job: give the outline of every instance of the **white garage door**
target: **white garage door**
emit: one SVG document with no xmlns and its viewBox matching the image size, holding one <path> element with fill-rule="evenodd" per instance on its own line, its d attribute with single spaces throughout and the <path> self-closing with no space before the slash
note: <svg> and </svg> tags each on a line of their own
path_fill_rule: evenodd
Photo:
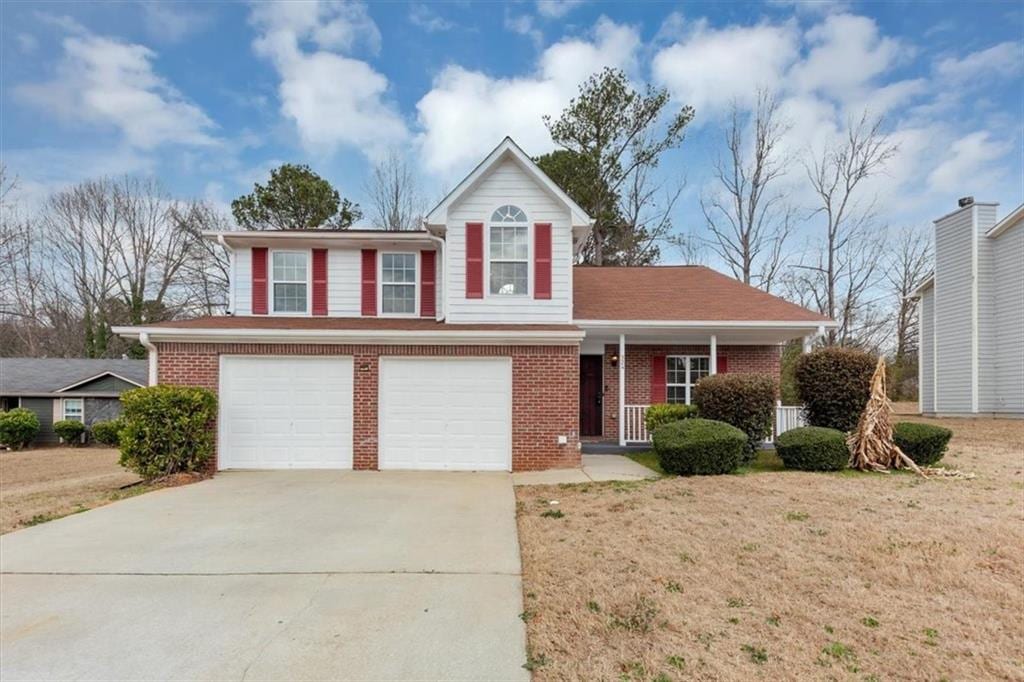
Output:
<svg viewBox="0 0 1024 682">
<path fill-rule="evenodd" d="M 300 357 L 222 356 L 220 371 L 219 468 L 278 469 L 352 469 L 353 360 L 349 357 Z"/>
<path fill-rule="evenodd" d="M 511 419 L 512 371 L 510 358 L 386 358 L 381 358 L 379 391 L 380 431 L 379 468 L 385 469 L 474 470 L 511 470 Z"/>
</svg>

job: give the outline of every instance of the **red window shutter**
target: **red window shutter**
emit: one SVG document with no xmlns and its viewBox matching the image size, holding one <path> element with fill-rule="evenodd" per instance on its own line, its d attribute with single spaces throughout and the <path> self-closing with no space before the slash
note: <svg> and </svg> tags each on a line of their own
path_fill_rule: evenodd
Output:
<svg viewBox="0 0 1024 682">
<path fill-rule="evenodd" d="M 550 223 L 537 223 L 534 227 L 535 242 L 534 253 L 534 274 L 535 278 L 534 299 L 552 299 L 552 227 Z"/>
<path fill-rule="evenodd" d="M 362 249 L 361 296 L 361 311 L 363 316 L 377 316 L 376 285 L 376 250 L 372 249 Z"/>
<path fill-rule="evenodd" d="M 251 266 L 252 276 L 252 315 L 266 315 L 268 311 L 268 249 L 264 247 L 256 247 L 251 250 L 252 254 L 252 262 Z"/>
<path fill-rule="evenodd" d="M 420 301 L 421 309 L 420 313 L 422 317 L 434 317 L 436 313 L 436 252 L 432 251 L 421 251 Z"/>
<path fill-rule="evenodd" d="M 312 249 L 312 314 L 316 316 L 326 316 L 328 311 L 327 265 L 328 261 L 327 254 L 327 249 Z"/>
<path fill-rule="evenodd" d="M 483 223 L 466 223 L 466 299 L 478 299 L 483 298 Z"/>
<path fill-rule="evenodd" d="M 654 355 L 651 359 L 650 404 L 666 403 L 666 355 Z"/>
<path fill-rule="evenodd" d="M 728 372 L 728 368 L 727 357 L 720 355 L 716 355 L 716 369 L 718 374 L 723 374 Z"/>
</svg>

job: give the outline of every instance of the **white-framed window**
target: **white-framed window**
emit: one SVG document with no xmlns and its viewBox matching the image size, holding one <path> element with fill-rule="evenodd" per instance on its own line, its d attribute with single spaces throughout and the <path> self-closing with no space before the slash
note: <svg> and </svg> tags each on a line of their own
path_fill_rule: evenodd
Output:
<svg viewBox="0 0 1024 682">
<path fill-rule="evenodd" d="M 309 278 L 310 272 L 308 251 L 273 251 L 271 257 L 271 286 L 272 310 L 276 313 L 309 313 Z"/>
<path fill-rule="evenodd" d="M 666 357 L 666 402 L 691 404 L 692 389 L 701 378 L 710 375 L 710 356 L 689 356 L 671 355 Z"/>
<path fill-rule="evenodd" d="M 81 398 L 63 398 L 63 420 L 72 420 L 84 423 L 84 400 Z"/>
<path fill-rule="evenodd" d="M 417 310 L 417 253 L 382 253 L 380 278 L 381 286 L 381 315 L 415 315 Z"/>
<path fill-rule="evenodd" d="M 489 230 L 489 290 L 491 295 L 528 295 L 529 278 L 529 227 L 526 214 L 518 207 L 511 205 L 503 205 L 492 214 Z"/>
</svg>

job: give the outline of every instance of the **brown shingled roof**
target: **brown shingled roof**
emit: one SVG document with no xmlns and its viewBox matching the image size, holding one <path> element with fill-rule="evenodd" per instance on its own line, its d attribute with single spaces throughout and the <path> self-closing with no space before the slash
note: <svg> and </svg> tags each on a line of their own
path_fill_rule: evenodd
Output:
<svg viewBox="0 0 1024 682">
<path fill-rule="evenodd" d="M 364 318 L 336 317 L 289 317 L 269 316 L 211 316 L 189 319 L 168 321 L 144 325 L 148 328 L 197 329 L 214 329 L 233 330 L 248 329 L 271 330 L 343 330 L 376 331 L 519 331 L 525 332 L 540 331 L 578 331 L 574 325 L 512 324 L 449 324 L 430 319 L 404 318 L 384 318 L 368 317 Z"/>
<path fill-rule="evenodd" d="M 703 266 L 682 266 L 612 267 L 578 266 L 574 268 L 574 320 L 651 320 L 827 322 L 828 318 L 750 286 Z"/>
</svg>

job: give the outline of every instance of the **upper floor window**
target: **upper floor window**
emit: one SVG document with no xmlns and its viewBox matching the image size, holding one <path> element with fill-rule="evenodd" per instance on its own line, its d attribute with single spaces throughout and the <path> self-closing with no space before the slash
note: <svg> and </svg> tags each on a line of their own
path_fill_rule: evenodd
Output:
<svg viewBox="0 0 1024 682">
<path fill-rule="evenodd" d="M 308 312 L 308 253 L 304 252 L 282 251 L 275 251 L 272 255 L 272 289 L 273 309 L 274 313 L 303 313 Z"/>
<path fill-rule="evenodd" d="M 666 402 L 691 404 L 692 389 L 700 379 L 708 375 L 710 371 L 710 358 L 706 356 L 667 356 L 666 361 Z"/>
<path fill-rule="evenodd" d="M 490 293 L 497 295 L 524 295 L 528 293 L 529 264 L 529 231 L 526 214 L 518 207 L 511 205 L 506 205 L 498 208 L 492 215 L 489 236 Z"/>
<path fill-rule="evenodd" d="M 381 259 L 381 314 L 416 314 L 416 254 L 410 253 L 383 253 Z"/>
</svg>

